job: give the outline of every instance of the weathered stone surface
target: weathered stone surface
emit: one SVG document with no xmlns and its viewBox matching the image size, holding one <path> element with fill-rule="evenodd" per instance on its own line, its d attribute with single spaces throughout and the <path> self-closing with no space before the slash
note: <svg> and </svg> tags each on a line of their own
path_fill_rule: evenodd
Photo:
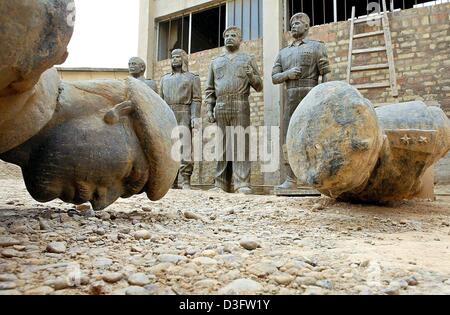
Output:
<svg viewBox="0 0 450 315">
<path fill-rule="evenodd" d="M 50 253 L 61 254 L 66 252 L 66 244 L 62 242 L 52 242 L 47 245 L 46 251 Z"/>
<path fill-rule="evenodd" d="M 294 114 L 288 130 L 288 150 L 289 160 L 294 172 L 302 182 L 319 190 L 324 194 L 335 198 L 373 202 L 380 202 L 413 198 L 422 188 L 422 177 L 426 170 L 450 150 L 450 121 L 438 107 L 428 107 L 420 102 L 401 103 L 381 107 L 375 111 L 371 103 L 354 88 L 343 82 L 329 82 L 315 87 L 302 102 Z"/>
<path fill-rule="evenodd" d="M 261 291 L 262 289 L 262 285 L 257 282 L 253 280 L 249 279 L 238 279 L 221 289 L 217 292 L 221 295 L 236 295 L 255 294 Z"/>
<path fill-rule="evenodd" d="M 73 28 L 68 23 L 68 16 L 74 12 L 68 9 L 69 0 L 46 0 L 34 3 L 4 2 L 0 3 L 0 15 L 2 22 L 1 42 L 5 44 L 0 54 L 0 159 L 21 166 L 30 194 L 38 201 L 47 202 L 57 198 L 76 205 L 91 202 L 95 210 L 102 210 L 121 197 L 126 198 L 145 191 L 151 200 L 159 200 L 168 192 L 178 171 L 179 163 L 171 158 L 172 140 L 171 134 L 177 123 L 173 113 L 164 101 L 141 80 L 130 77 L 126 81 L 113 80 L 91 81 L 67 83 L 61 82 L 55 69 L 49 69 L 54 65 L 64 61 L 67 55 L 66 50 Z M 60 110 L 54 111 L 57 105 Z"/>
</svg>

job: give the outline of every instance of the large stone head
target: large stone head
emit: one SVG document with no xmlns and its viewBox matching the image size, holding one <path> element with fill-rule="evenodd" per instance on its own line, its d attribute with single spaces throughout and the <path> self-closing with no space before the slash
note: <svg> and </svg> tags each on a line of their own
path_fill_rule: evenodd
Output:
<svg viewBox="0 0 450 315">
<path fill-rule="evenodd" d="M 225 46 L 228 50 L 233 51 L 238 50 L 242 42 L 242 32 L 240 28 L 236 26 L 230 26 L 225 30 L 223 35 L 225 43 Z"/>
<path fill-rule="evenodd" d="M 302 101 L 293 115 L 289 126 L 287 138 L 288 158 L 292 169 L 301 182 L 309 186 L 314 187 L 328 196 L 337 197 L 344 192 L 354 190 L 364 186 L 375 167 L 384 142 L 383 134 L 375 111 L 371 103 L 366 99 L 353 87 L 343 82 L 335 82 L 323 83 L 314 88 Z"/>
<path fill-rule="evenodd" d="M 128 64 L 129 68 L 129 74 L 135 77 L 139 77 L 143 76 L 146 70 L 146 65 L 144 60 L 139 57 L 131 57 Z"/>
<path fill-rule="evenodd" d="M 189 62 L 187 53 L 184 50 L 180 49 L 176 49 L 172 51 L 171 56 L 171 63 L 172 69 L 176 69 L 176 68 L 180 69 L 184 72 L 187 72 L 189 69 Z"/>
<path fill-rule="evenodd" d="M 174 115 L 165 102 L 142 82 L 131 77 L 126 80 L 105 80 L 62 83 L 55 116 L 43 130 L 22 145 L 0 155 L 0 159 L 19 165 L 22 169 L 27 188 L 33 198 L 41 202 L 46 202 L 56 199 L 75 204 L 90 202 L 95 210 L 101 210 L 112 204 L 120 197 L 126 198 L 145 192 L 151 200 L 159 200 L 168 192 L 175 178 L 180 164 L 171 158 L 172 141 L 171 132 L 177 125 Z M 127 104 L 123 106 L 115 104 Z"/>
<path fill-rule="evenodd" d="M 310 27 L 310 19 L 308 15 L 304 13 L 298 13 L 293 16 L 292 17 L 290 21 L 291 29 L 291 33 L 294 38 L 297 39 L 306 37 L 309 31 Z"/>
</svg>

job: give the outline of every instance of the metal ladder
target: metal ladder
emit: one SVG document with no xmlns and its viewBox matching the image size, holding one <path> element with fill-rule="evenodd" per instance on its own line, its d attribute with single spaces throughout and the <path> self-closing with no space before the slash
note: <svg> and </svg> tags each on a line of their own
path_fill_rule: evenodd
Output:
<svg viewBox="0 0 450 315">
<path fill-rule="evenodd" d="M 355 88 L 360 89 L 391 88 L 392 97 L 398 97 L 399 93 L 398 91 L 397 78 L 394 61 L 394 58 L 391 35 L 387 10 L 386 1 L 382 0 L 383 8 L 383 12 L 378 15 L 360 19 L 355 19 L 355 6 L 352 10 L 349 50 L 347 74 L 347 82 L 351 84 L 351 75 L 353 72 L 357 72 L 384 69 L 389 69 L 389 81 L 378 82 L 354 85 Z M 353 64 L 353 55 L 372 53 L 375 52 L 386 52 L 388 63 L 355 66 Z M 358 39 L 376 36 L 380 35 L 384 35 L 384 39 L 385 45 L 377 47 L 362 49 L 353 49 L 353 43 L 354 39 Z M 383 30 L 380 30 L 366 33 L 354 34 L 355 24 L 358 24 L 381 19 L 382 21 Z"/>
</svg>

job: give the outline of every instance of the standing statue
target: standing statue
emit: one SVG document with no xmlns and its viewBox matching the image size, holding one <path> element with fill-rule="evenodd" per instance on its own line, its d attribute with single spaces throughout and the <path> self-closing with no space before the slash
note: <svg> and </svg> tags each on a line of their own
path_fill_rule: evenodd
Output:
<svg viewBox="0 0 450 315">
<path fill-rule="evenodd" d="M 150 79 L 145 79 L 144 75 L 146 70 L 146 65 L 144 60 L 139 57 L 132 57 L 129 61 L 129 74 L 136 79 L 137 79 L 143 82 L 148 86 L 154 91 L 158 93 L 157 85 L 155 81 Z"/>
<path fill-rule="evenodd" d="M 253 193 L 250 187 L 251 162 L 248 160 L 249 146 L 247 140 L 245 146 L 245 161 L 238 161 L 233 157 L 229 158 L 227 151 L 232 150 L 226 136 L 227 127 L 241 127 L 246 128 L 250 126 L 250 107 L 249 100 L 250 88 L 252 87 L 258 92 L 263 91 L 263 83 L 254 57 L 240 51 L 240 47 L 242 40 L 242 33 L 238 27 L 233 26 L 225 29 L 224 36 L 226 51 L 212 61 L 209 70 L 206 91 L 206 102 L 208 106 L 208 116 L 211 123 L 217 122 L 218 126 L 222 132 L 223 153 L 221 158 L 218 162 L 215 182 L 216 188 L 232 193 L 237 192 L 247 194 Z"/>
<path fill-rule="evenodd" d="M 422 178 L 427 170 L 450 150 L 450 121 L 440 107 L 428 106 L 420 101 L 388 105 L 374 109 L 371 103 L 360 94 L 356 89 L 344 82 L 329 82 L 315 87 L 301 103 L 292 118 L 287 135 L 287 142 L 289 161 L 294 172 L 302 183 L 312 186 L 327 196 L 347 201 L 368 202 L 381 203 L 413 198 L 421 192 L 423 187 Z"/>
<path fill-rule="evenodd" d="M 145 192 L 151 200 L 159 200 L 169 191 L 179 168 L 179 163 L 171 158 L 172 141 L 171 132 L 177 125 L 175 117 L 166 103 L 140 80 L 130 77 L 125 80 L 102 80 L 67 82 L 62 81 L 53 65 L 63 63 L 68 56 L 67 47 L 73 32 L 68 14 L 74 14 L 66 9 L 73 0 L 42 0 L 38 1 L 0 1 L 0 41 L 2 45 L 0 52 L 0 159 L 21 167 L 26 186 L 33 198 L 40 202 L 47 202 L 58 198 L 68 203 L 79 204 L 90 202 L 95 210 L 104 209 L 121 197 L 127 197 Z"/>
<path fill-rule="evenodd" d="M 171 59 L 172 72 L 163 76 L 160 83 L 161 96 L 171 108 L 177 119 L 178 125 L 189 129 L 189 138 L 183 138 L 183 149 L 190 152 L 183 152 L 180 171 L 182 178 L 182 189 L 191 189 L 191 178 L 194 167 L 194 163 L 192 157 L 192 128 L 199 128 L 199 122 L 201 114 L 201 104 L 202 100 L 201 89 L 201 82 L 199 76 L 188 71 L 188 55 L 184 50 L 178 49 L 174 49 L 171 54 L 172 60 Z M 176 180 L 173 188 L 178 188 L 178 180 Z M 187 160 L 183 157 L 189 157 Z"/>
<path fill-rule="evenodd" d="M 327 51 L 326 47 L 322 42 L 305 39 L 308 34 L 310 26 L 310 18 L 305 13 L 297 13 L 291 19 L 291 33 L 295 40 L 287 47 L 281 50 L 277 58 L 273 69 L 272 78 L 274 84 L 280 84 L 285 83 L 287 90 L 287 100 L 283 115 L 282 136 L 281 142 L 282 142 L 287 179 L 282 185 L 277 187 L 277 190 L 292 190 L 297 188 L 297 180 L 288 162 L 286 143 L 287 130 L 292 116 L 297 107 L 310 91 L 314 87 L 318 85 L 319 76 L 322 76 L 322 82 L 327 82 L 327 75 L 330 71 Z"/>
</svg>

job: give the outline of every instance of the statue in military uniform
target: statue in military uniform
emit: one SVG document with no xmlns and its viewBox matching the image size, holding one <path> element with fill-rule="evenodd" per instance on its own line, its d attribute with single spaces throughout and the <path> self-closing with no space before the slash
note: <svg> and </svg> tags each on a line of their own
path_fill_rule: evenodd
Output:
<svg viewBox="0 0 450 315">
<path fill-rule="evenodd" d="M 231 143 L 227 143 L 226 131 L 231 127 L 241 127 L 245 129 L 250 126 L 250 107 L 249 100 L 250 88 L 252 87 L 258 92 L 263 91 L 263 83 L 254 57 L 240 51 L 240 45 L 242 41 L 242 33 L 238 27 L 232 26 L 225 30 L 224 35 L 226 51 L 211 62 L 206 89 L 206 102 L 208 106 L 208 116 L 211 123 L 217 122 L 218 126 L 222 131 L 223 141 L 223 152 L 222 157 L 218 162 L 215 182 L 216 188 L 232 193 L 236 192 L 247 194 L 253 193 L 250 186 L 251 163 L 248 158 L 249 145 L 247 141 L 245 145 L 246 157 L 243 161 L 238 161 L 234 157 L 230 159 L 230 154 L 226 153 L 231 149 Z"/>
<path fill-rule="evenodd" d="M 162 77 L 160 87 L 161 90 L 160 95 L 166 102 L 170 106 L 176 117 L 179 125 L 190 129 L 190 138 L 186 139 L 182 137 L 183 141 L 190 141 L 183 146 L 183 150 L 191 150 L 192 146 L 192 128 L 199 128 L 199 124 L 202 98 L 201 91 L 201 84 L 199 76 L 188 71 L 188 57 L 186 51 L 179 49 L 174 49 L 171 55 L 171 59 L 172 72 L 167 74 Z M 191 178 L 194 167 L 194 163 L 192 157 L 192 150 L 186 154 L 182 154 L 182 161 L 180 171 L 182 178 L 182 189 L 191 189 Z M 174 184 L 173 188 L 178 188 L 178 179 Z M 190 158 L 186 159 L 187 155 Z"/>
<path fill-rule="evenodd" d="M 287 90 L 287 100 L 283 115 L 282 136 L 283 152 L 285 157 L 284 162 L 287 173 L 287 179 L 282 185 L 277 187 L 278 190 L 291 190 L 297 188 L 297 180 L 288 162 L 286 143 L 287 130 L 292 116 L 296 109 L 300 103 L 314 87 L 318 85 L 320 76 L 322 76 L 322 83 L 328 81 L 327 75 L 330 71 L 327 49 L 323 42 L 305 39 L 309 31 L 310 25 L 310 18 L 305 13 L 297 13 L 291 19 L 291 31 L 294 41 L 287 47 L 281 50 L 277 58 L 273 69 L 272 78 L 274 84 L 281 84 L 285 83 Z"/>
<path fill-rule="evenodd" d="M 147 79 L 146 80 L 144 76 L 146 69 L 146 65 L 144 61 L 144 60 L 138 57 L 132 57 L 129 61 L 129 74 L 136 79 L 137 79 L 143 82 L 148 86 L 154 91 L 158 93 L 156 82 L 153 80 Z"/>
</svg>

